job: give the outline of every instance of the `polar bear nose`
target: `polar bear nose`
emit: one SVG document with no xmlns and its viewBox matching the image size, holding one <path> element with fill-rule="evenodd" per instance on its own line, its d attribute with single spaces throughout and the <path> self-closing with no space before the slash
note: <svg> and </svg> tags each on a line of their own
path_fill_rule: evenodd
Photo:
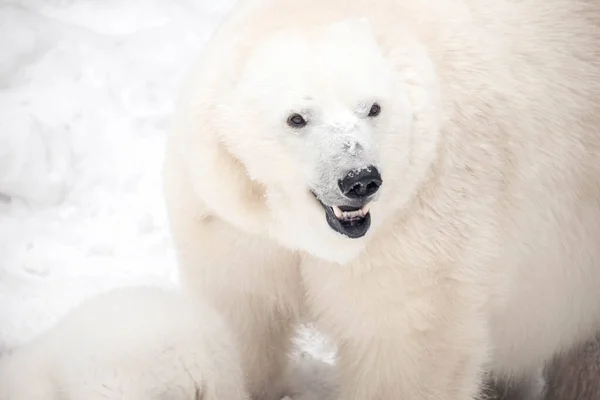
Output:
<svg viewBox="0 0 600 400">
<path fill-rule="evenodd" d="M 344 178 L 338 181 L 339 188 L 345 196 L 352 199 L 360 199 L 371 196 L 377 192 L 382 183 L 382 178 L 377 168 L 373 166 L 369 166 L 361 169 L 355 169 L 348 172 Z"/>
</svg>

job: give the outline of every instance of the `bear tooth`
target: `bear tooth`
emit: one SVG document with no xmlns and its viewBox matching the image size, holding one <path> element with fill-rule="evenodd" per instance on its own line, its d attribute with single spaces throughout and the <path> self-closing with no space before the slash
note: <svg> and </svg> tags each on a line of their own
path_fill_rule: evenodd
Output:
<svg viewBox="0 0 600 400">
<path fill-rule="evenodd" d="M 332 208 L 336 217 L 336 218 L 340 219 L 342 218 L 344 213 L 343 212 L 340 208 L 336 206 L 332 206 Z"/>
<path fill-rule="evenodd" d="M 363 216 L 365 216 L 369 213 L 370 209 L 370 205 L 368 204 L 367 204 L 360 210 Z"/>
<path fill-rule="evenodd" d="M 349 220 L 349 219 L 353 219 L 357 217 L 362 217 L 362 215 L 361 210 L 357 210 L 355 211 L 351 211 L 343 212 L 343 218 Z"/>
</svg>

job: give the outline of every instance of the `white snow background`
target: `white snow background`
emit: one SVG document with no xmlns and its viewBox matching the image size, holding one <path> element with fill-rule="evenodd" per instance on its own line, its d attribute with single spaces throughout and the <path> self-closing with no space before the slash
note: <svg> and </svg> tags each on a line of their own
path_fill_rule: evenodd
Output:
<svg viewBox="0 0 600 400">
<path fill-rule="evenodd" d="M 234 0 L 0 0 L 0 351 L 25 343 L 54 324 L 82 299 L 114 287 L 141 284 L 172 285 L 178 280 L 160 189 L 160 172 L 164 144 L 180 80 Z M 301 349 L 294 363 L 291 393 L 294 400 L 314 400 L 327 398 L 333 386 L 333 352 L 320 335 L 305 327 L 297 338 Z"/>
</svg>

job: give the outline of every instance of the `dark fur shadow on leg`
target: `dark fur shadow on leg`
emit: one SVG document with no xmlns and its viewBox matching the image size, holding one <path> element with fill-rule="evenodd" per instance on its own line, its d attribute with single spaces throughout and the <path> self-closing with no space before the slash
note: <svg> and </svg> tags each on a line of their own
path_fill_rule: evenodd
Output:
<svg viewBox="0 0 600 400">
<path fill-rule="evenodd" d="M 600 400 L 600 335 L 570 352 L 555 358 L 547 367 L 545 373 L 547 384 L 545 400 Z"/>
<path fill-rule="evenodd" d="M 529 378 L 518 381 L 511 381 L 498 379 L 494 380 L 490 379 L 485 385 L 481 396 L 481 400 L 542 400 L 544 391 L 544 382 L 541 376 Z"/>
</svg>

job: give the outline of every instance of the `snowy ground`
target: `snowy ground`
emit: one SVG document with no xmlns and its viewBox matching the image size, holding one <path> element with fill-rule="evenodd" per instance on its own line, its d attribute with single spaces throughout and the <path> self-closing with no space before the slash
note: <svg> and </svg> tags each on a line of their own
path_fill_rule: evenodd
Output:
<svg viewBox="0 0 600 400">
<path fill-rule="evenodd" d="M 167 230 L 160 189 L 159 173 L 164 142 L 180 78 L 233 0 L 1 0 L 0 5 L 0 351 L 26 342 L 52 325 L 81 299 L 112 287 L 142 283 L 173 284 L 177 281 L 172 247 Z M 296 400 L 322 399 L 329 389 L 329 365 L 317 360 L 331 361 L 331 351 L 313 331 L 305 330 L 298 340 L 308 355 L 300 360 L 295 375 Z"/>
</svg>

